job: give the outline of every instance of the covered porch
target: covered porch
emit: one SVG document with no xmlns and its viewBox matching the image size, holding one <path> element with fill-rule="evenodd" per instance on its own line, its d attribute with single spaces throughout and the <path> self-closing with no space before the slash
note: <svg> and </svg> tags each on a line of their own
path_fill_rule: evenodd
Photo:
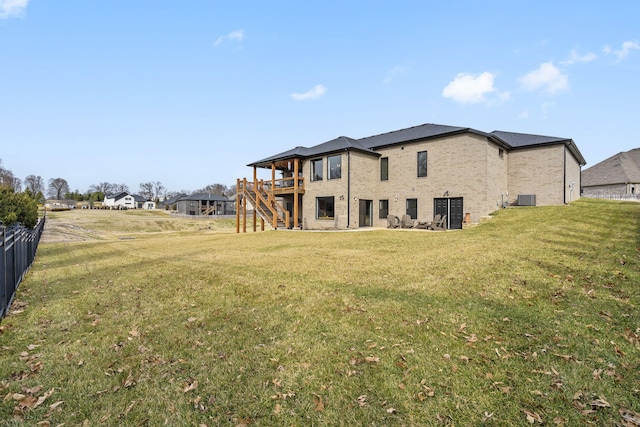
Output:
<svg viewBox="0 0 640 427">
<path fill-rule="evenodd" d="M 247 213 L 251 209 L 251 226 L 254 232 L 258 230 L 258 216 L 260 220 L 260 230 L 264 230 L 265 220 L 275 229 L 280 228 L 300 228 L 301 203 L 304 192 L 304 179 L 302 175 L 302 159 L 298 157 L 285 159 L 267 160 L 253 164 L 253 180 L 251 181 L 245 178 L 237 180 L 236 209 L 236 233 L 247 232 Z M 271 179 L 258 179 L 258 168 L 271 170 Z M 280 177 L 275 176 L 280 173 Z"/>
</svg>

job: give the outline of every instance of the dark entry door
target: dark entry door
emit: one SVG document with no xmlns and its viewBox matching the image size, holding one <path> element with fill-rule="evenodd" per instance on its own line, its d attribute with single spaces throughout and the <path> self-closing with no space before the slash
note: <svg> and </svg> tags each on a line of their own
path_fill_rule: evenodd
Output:
<svg viewBox="0 0 640 427">
<path fill-rule="evenodd" d="M 447 215 L 447 229 L 462 229 L 463 213 L 463 198 L 436 198 L 434 201 L 434 215 Z"/>
<path fill-rule="evenodd" d="M 462 229 L 463 215 L 463 198 L 451 198 L 449 204 L 449 221 L 448 219 L 450 229 Z"/>
<path fill-rule="evenodd" d="M 359 227 L 363 227 L 372 226 L 372 222 L 373 202 L 372 200 L 365 200 L 359 199 Z"/>
</svg>

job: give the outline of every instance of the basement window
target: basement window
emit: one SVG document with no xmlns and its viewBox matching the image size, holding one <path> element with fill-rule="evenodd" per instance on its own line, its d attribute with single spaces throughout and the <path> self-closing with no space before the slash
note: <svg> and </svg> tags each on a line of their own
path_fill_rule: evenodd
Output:
<svg viewBox="0 0 640 427">
<path fill-rule="evenodd" d="M 333 220 L 335 215 L 334 210 L 334 197 L 317 197 L 316 200 L 316 218 L 320 220 Z"/>
</svg>

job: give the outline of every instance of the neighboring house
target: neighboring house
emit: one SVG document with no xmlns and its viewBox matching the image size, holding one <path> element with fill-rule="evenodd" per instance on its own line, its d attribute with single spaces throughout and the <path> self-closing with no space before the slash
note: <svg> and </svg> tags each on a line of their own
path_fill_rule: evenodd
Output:
<svg viewBox="0 0 640 427">
<path fill-rule="evenodd" d="M 134 199 L 135 203 L 135 208 L 140 209 L 155 209 L 155 202 L 149 200 L 139 195 L 131 195 Z"/>
<path fill-rule="evenodd" d="M 640 192 L 640 147 L 626 152 L 621 152 L 583 171 L 582 171 L 581 194 L 586 197 L 627 197 L 636 198 Z"/>
<path fill-rule="evenodd" d="M 342 137 L 311 147 L 298 147 L 249 164 L 254 170 L 254 181 L 237 180 L 237 231 L 246 230 L 247 216 L 241 217 L 244 205 L 250 203 L 256 206 L 257 214 L 274 227 L 314 229 L 349 229 L 371 226 L 386 226 L 388 214 L 401 216 L 406 214 L 420 221 L 431 220 L 435 214 L 447 215 L 447 229 L 462 229 L 463 221 L 477 223 L 481 218 L 506 205 L 560 205 L 579 198 L 581 168 L 586 162 L 572 139 L 498 131 L 487 133 L 475 129 L 432 124 L 418 126 L 359 139 Z M 270 169 L 272 179 L 263 181 L 256 179 L 258 168 Z M 276 170 L 282 177 L 276 178 Z M 252 227 L 256 230 L 255 218 Z"/>
<path fill-rule="evenodd" d="M 46 210 L 53 211 L 58 211 L 75 209 L 77 201 L 73 200 L 46 200 L 44 205 Z"/>
<path fill-rule="evenodd" d="M 176 201 L 178 214 L 199 216 L 216 215 L 231 215 L 235 213 L 234 206 L 234 201 L 220 195 L 207 193 L 197 193 L 191 195 L 183 196 Z"/>
<path fill-rule="evenodd" d="M 105 195 L 103 203 L 103 208 L 118 209 L 133 209 L 136 207 L 135 200 L 134 196 L 126 192 L 122 192 L 115 195 Z"/>
<path fill-rule="evenodd" d="M 186 194 L 182 193 L 175 195 L 170 198 L 166 199 L 159 203 L 162 208 L 166 210 L 173 210 L 173 211 L 177 210 L 177 201 L 186 196 L 188 196 Z"/>
</svg>

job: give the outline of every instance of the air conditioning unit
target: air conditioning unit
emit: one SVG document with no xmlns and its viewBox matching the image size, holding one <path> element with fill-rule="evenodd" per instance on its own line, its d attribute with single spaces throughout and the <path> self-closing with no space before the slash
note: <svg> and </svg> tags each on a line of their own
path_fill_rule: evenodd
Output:
<svg viewBox="0 0 640 427">
<path fill-rule="evenodd" d="M 536 206 L 536 195 L 534 194 L 526 194 L 522 195 L 518 195 L 518 197 L 517 202 L 518 206 Z"/>
</svg>

